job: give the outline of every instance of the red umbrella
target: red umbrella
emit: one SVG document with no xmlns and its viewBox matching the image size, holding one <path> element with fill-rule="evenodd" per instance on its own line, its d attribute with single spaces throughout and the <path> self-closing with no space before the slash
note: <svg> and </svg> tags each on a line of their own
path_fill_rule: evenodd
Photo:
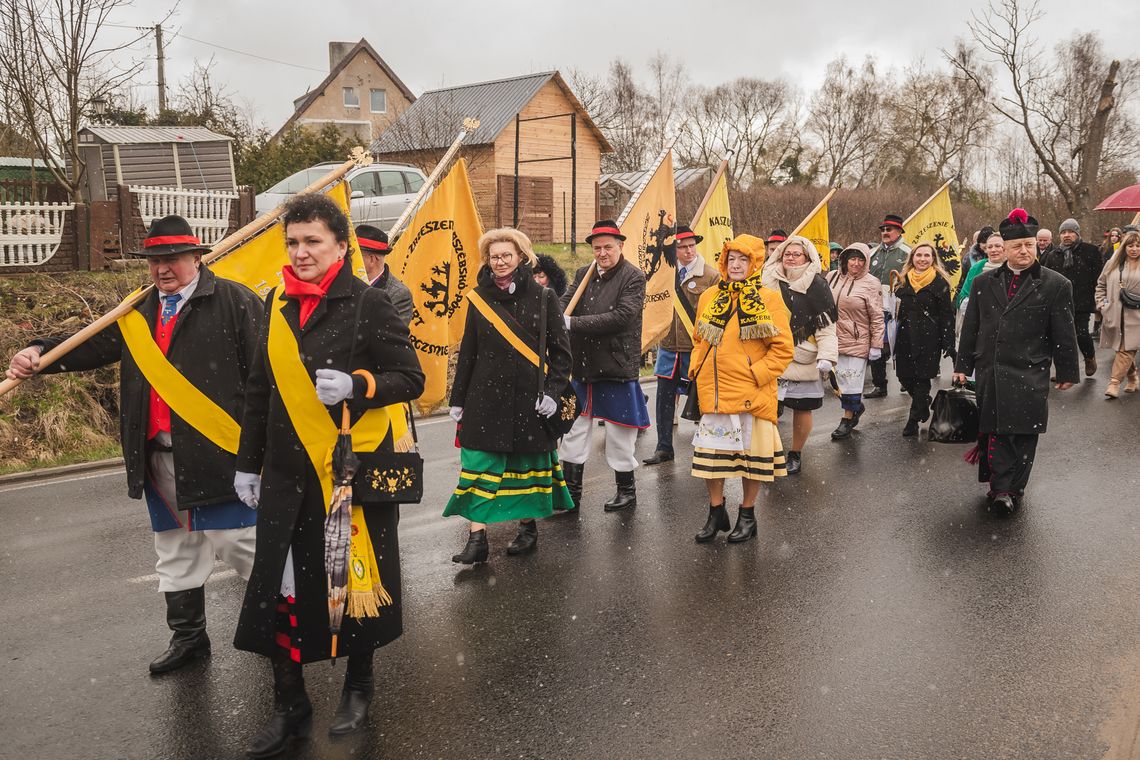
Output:
<svg viewBox="0 0 1140 760">
<path fill-rule="evenodd" d="M 1114 211 L 1140 211 L 1140 185 L 1133 185 L 1122 189 L 1116 192 L 1107 198 L 1098 205 L 1095 210 Z"/>
</svg>

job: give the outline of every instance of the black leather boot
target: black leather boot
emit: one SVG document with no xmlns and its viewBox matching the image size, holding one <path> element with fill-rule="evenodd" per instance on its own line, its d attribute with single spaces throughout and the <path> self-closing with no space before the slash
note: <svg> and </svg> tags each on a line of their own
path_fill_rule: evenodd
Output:
<svg viewBox="0 0 1140 760">
<path fill-rule="evenodd" d="M 635 476 L 633 471 L 627 472 L 615 472 L 616 494 L 614 498 L 604 504 L 604 511 L 611 512 L 636 506 L 636 493 Z"/>
<path fill-rule="evenodd" d="M 919 420 L 912 416 L 910 416 L 902 432 L 902 437 L 917 437 L 919 430 Z"/>
<path fill-rule="evenodd" d="M 710 542 L 715 539 L 718 532 L 723 531 L 728 531 L 732 528 L 724 503 L 718 505 L 710 505 L 708 519 L 703 529 L 695 536 L 695 540 L 700 543 Z"/>
<path fill-rule="evenodd" d="M 462 552 L 452 556 L 453 563 L 473 564 L 487 561 L 489 552 L 486 529 L 481 529 L 476 531 L 469 532 L 468 540 Z"/>
<path fill-rule="evenodd" d="M 849 438 L 855 425 L 854 418 L 847 418 L 845 417 L 840 420 L 836 429 L 831 434 L 832 440 L 843 440 Z"/>
<path fill-rule="evenodd" d="M 534 551 L 537 545 L 537 525 L 535 520 L 520 521 L 519 531 L 516 537 L 507 547 L 506 552 L 509 555 L 517 555 L 526 554 Z"/>
<path fill-rule="evenodd" d="M 583 486 L 584 464 L 568 462 L 562 462 L 563 473 L 567 484 L 567 488 L 571 496 L 575 509 L 580 507 Z"/>
<path fill-rule="evenodd" d="M 151 674 L 160 674 L 177 669 L 199 657 L 208 657 L 211 652 L 211 645 L 206 630 L 204 586 L 193 589 L 165 593 L 168 626 L 174 632 L 167 650 L 149 665 Z"/>
<path fill-rule="evenodd" d="M 249 758 L 265 758 L 272 757 L 284 751 L 291 737 L 307 738 L 311 732 L 312 722 L 312 706 L 305 689 L 301 664 L 294 662 L 283 652 L 272 657 L 275 702 L 274 711 L 268 723 L 254 739 L 246 751 Z"/>
<path fill-rule="evenodd" d="M 373 670 L 373 652 L 365 654 L 351 654 L 348 658 L 346 675 L 340 702 L 336 710 L 328 732 L 331 737 L 342 736 L 355 732 L 362 726 L 367 716 L 367 712 L 374 693 Z"/>
<path fill-rule="evenodd" d="M 788 451 L 786 458 L 786 471 L 788 475 L 792 475 L 799 474 L 802 469 L 802 461 L 801 452 L 795 451 Z"/>
<path fill-rule="evenodd" d="M 735 543 L 747 541 L 757 536 L 757 523 L 755 517 L 755 511 L 753 507 L 746 508 L 741 506 L 735 526 L 727 538 L 728 543 Z"/>
</svg>

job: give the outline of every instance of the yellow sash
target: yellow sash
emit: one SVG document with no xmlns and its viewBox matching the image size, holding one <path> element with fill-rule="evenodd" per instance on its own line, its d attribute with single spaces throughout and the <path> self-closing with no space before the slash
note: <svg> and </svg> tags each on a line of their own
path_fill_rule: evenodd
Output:
<svg viewBox="0 0 1140 760">
<path fill-rule="evenodd" d="M 467 297 L 483 317 L 487 319 L 508 342 L 516 350 L 525 358 L 535 366 L 539 367 L 539 358 L 536 352 L 525 343 L 475 290 L 470 290 Z"/>
<path fill-rule="evenodd" d="M 175 414 L 217 446 L 233 455 L 237 453 L 241 427 L 230 415 L 191 383 L 171 364 L 156 343 L 146 320 L 136 309 L 117 320 L 129 352 L 145 378 Z"/>
<path fill-rule="evenodd" d="M 692 341 L 694 333 L 694 325 L 689 315 L 680 301 L 681 297 L 680 293 L 674 291 L 672 300 L 674 309 L 681 321 L 689 337 Z"/>
<path fill-rule="evenodd" d="M 297 341 L 282 312 L 287 300 L 283 294 L 275 298 L 276 304 L 270 310 L 268 354 L 276 385 L 293 426 L 320 481 L 326 512 L 331 505 L 333 489 L 332 454 L 339 432 L 327 409 L 317 398 L 314 384 L 300 357 Z M 391 598 L 382 586 L 378 566 L 368 533 L 362 508 L 354 503 L 351 518 L 353 527 L 350 550 L 348 607 L 347 614 L 354 618 L 378 616 L 380 606 L 391 604 Z M 353 451 L 374 452 L 391 428 L 394 442 L 401 442 L 409 433 L 402 403 L 366 411 L 351 428 Z"/>
</svg>

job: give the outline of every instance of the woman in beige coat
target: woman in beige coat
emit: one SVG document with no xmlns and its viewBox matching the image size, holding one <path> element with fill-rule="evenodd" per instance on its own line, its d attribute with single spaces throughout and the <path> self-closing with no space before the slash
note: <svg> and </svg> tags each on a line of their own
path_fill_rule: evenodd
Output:
<svg viewBox="0 0 1140 760">
<path fill-rule="evenodd" d="M 779 259 L 763 272 L 763 286 L 780 292 L 784 302 L 791 314 L 791 326 L 794 349 L 793 361 L 780 377 L 778 389 L 779 409 L 786 407 L 793 410 L 792 446 L 787 452 L 787 471 L 789 475 L 798 474 L 802 467 L 802 449 L 812 429 L 812 411 L 821 407 L 824 394 L 823 384 L 832 372 L 838 360 L 836 329 L 837 309 L 830 289 L 821 274 L 820 258 L 811 241 L 801 236 L 792 236 L 782 243 L 774 255 Z"/>
<path fill-rule="evenodd" d="M 1130 393 L 1136 392 L 1140 384 L 1135 361 L 1137 351 L 1140 347 L 1140 309 L 1128 308 L 1121 300 L 1121 290 L 1131 293 L 1134 299 L 1140 300 L 1140 233 L 1130 232 L 1125 234 L 1118 249 L 1108 262 L 1099 277 L 1095 293 L 1095 301 L 1102 319 L 1100 345 L 1116 351 L 1105 395 L 1107 399 L 1116 399 L 1119 395 L 1121 382 L 1128 378 L 1124 391 Z"/>
<path fill-rule="evenodd" d="M 831 436 L 834 441 L 848 438 L 865 410 L 862 394 L 867 363 L 880 358 L 884 331 L 883 304 L 880 281 L 869 273 L 867 265 L 870 258 L 870 248 L 862 243 L 854 243 L 840 253 L 838 269 L 825 276 L 838 309 L 836 328 L 838 347 L 838 360 L 836 372 L 843 414 L 838 426 Z"/>
</svg>

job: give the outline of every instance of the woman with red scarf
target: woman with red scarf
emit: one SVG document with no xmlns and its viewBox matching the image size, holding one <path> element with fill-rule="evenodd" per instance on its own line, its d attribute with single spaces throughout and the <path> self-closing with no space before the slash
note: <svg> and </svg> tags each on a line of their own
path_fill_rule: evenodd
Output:
<svg viewBox="0 0 1140 760">
<path fill-rule="evenodd" d="M 283 219 L 289 263 L 282 271 L 283 287 L 271 292 L 265 302 L 265 321 L 248 380 L 235 486 L 241 500 L 260 509 L 256 555 L 235 637 L 236 648 L 267 655 L 273 666 L 275 706 L 271 719 L 246 752 L 251 757 L 269 757 L 284 751 L 291 736 L 308 736 L 313 709 L 304 688 L 301 665 L 333 657 L 324 556 L 324 524 L 329 501 L 326 432 L 338 429 L 345 401 L 354 426 L 367 411 L 388 408 L 390 416 L 370 411 L 369 420 L 389 420 L 377 450 L 394 451 L 403 443 L 402 404 L 421 394 L 425 380 L 405 326 L 386 294 L 353 275 L 348 219 L 326 195 L 301 194 L 288 201 Z M 348 659 L 344 689 L 329 734 L 347 734 L 362 726 L 373 691 L 372 652 L 402 635 L 397 504 L 364 504 L 360 511 L 364 530 L 359 530 L 354 508 L 352 548 L 370 561 L 361 563 L 371 608 L 358 616 L 345 613 L 336 654 Z"/>
</svg>

